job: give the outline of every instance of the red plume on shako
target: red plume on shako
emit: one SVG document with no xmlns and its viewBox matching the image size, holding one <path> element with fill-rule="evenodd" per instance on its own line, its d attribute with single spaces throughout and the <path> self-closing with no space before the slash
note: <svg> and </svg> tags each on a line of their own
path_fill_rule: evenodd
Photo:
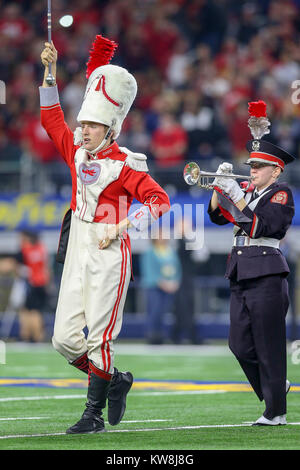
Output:
<svg viewBox="0 0 300 470">
<path fill-rule="evenodd" d="M 267 106 L 265 102 L 261 100 L 258 101 L 248 103 L 248 108 L 249 114 L 248 125 L 254 140 L 249 141 L 246 146 L 248 151 L 250 152 L 250 156 L 246 163 L 246 164 L 250 164 L 253 162 L 259 162 L 279 166 L 283 171 L 285 164 L 294 161 L 294 158 L 284 150 L 268 141 L 260 140 L 263 136 L 270 133 L 269 127 L 271 124 L 267 116 Z"/>
<path fill-rule="evenodd" d="M 252 102 L 248 103 L 248 108 L 250 116 L 253 116 L 258 118 L 263 117 L 267 117 L 266 110 L 267 105 L 266 104 L 264 101 L 260 100 L 256 102 Z"/>
<path fill-rule="evenodd" d="M 128 113 L 136 96 L 137 90 L 137 84 L 135 78 L 124 68 L 110 63 L 118 44 L 100 35 L 97 35 L 92 45 L 88 62 L 86 74 L 88 81 L 83 102 L 79 113 L 77 117 L 77 122 L 89 121 L 103 124 L 108 127 L 107 135 L 100 144 L 92 153 L 96 154 L 105 144 L 111 133 L 116 140 L 121 131 L 122 124 Z M 77 128 L 74 135 L 74 144 L 79 146 L 82 141 L 82 136 L 81 129 Z"/>
</svg>

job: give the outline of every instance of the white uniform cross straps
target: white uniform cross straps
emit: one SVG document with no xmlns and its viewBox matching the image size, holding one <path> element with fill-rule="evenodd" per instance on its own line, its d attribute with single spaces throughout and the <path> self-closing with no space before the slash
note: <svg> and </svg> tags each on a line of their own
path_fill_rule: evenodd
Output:
<svg viewBox="0 0 300 470">
<path fill-rule="evenodd" d="M 88 159 L 88 153 L 80 147 L 75 154 L 75 161 L 77 178 L 76 210 L 74 215 L 87 222 L 93 222 L 97 208 L 99 196 L 107 186 L 118 179 L 124 165 L 124 162 L 108 158 L 97 160 Z"/>
</svg>

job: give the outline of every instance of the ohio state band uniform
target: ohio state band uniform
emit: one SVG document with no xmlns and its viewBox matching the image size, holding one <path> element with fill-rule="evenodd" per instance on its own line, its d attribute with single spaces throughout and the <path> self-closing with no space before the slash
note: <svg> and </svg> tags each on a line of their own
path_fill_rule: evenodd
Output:
<svg viewBox="0 0 300 470">
<path fill-rule="evenodd" d="M 42 124 L 70 169 L 72 181 L 71 217 L 69 213 L 64 220 L 70 223 L 69 235 L 64 222 L 60 246 L 63 252 L 67 246 L 54 326 L 53 345 L 72 365 L 89 374 L 88 397 L 85 410 L 80 421 L 68 429 L 67 433 L 104 432 L 102 412 L 108 396 L 108 419 L 111 425 L 119 424 L 125 410 L 125 399 L 132 382 L 131 372 L 121 373 L 114 367 L 114 342 L 121 329 L 124 304 L 132 271 L 130 239 L 126 231 L 129 223 L 138 230 L 142 230 L 171 207 L 166 192 L 152 178 L 149 174 L 145 155 L 135 153 L 125 148 L 120 148 L 115 141 L 121 131 L 121 127 L 136 95 L 137 87 L 134 77 L 124 68 L 108 64 L 116 47 L 115 43 L 99 35 L 93 44 L 87 69 L 88 80 L 84 99 L 77 120 L 81 123 L 99 123 L 106 132 L 105 136 L 98 146 L 90 151 L 85 148 L 82 129 L 77 128 L 74 134 L 65 122 L 59 99 L 57 87 L 40 86 L 41 110 L 41 120 Z M 106 240 L 108 229 L 118 227 L 124 219 L 126 223 L 125 232 L 121 224 L 121 233 L 103 249 L 99 249 L 99 240 Z M 127 215 L 134 198 L 143 205 L 129 216 Z M 51 54 L 48 45 L 43 55 Z M 88 329 L 87 339 L 83 331 L 86 325 Z M 64 259 L 64 252 L 59 256 Z"/>
<path fill-rule="evenodd" d="M 73 144 L 73 134 L 64 122 L 63 113 L 60 106 L 56 89 L 41 88 L 41 112 L 43 125 L 52 139 L 71 170 L 73 190 L 71 208 L 73 212 L 68 247 L 57 307 L 53 342 L 57 350 L 72 362 L 89 350 L 89 357 L 98 368 L 111 375 L 113 368 L 113 341 L 119 333 L 122 321 L 122 313 L 131 273 L 131 260 L 130 241 L 128 235 L 117 240 L 106 250 L 99 250 L 98 243 L 107 224 L 115 224 L 126 217 L 133 198 L 146 204 L 151 208 L 151 199 L 154 198 L 156 207 L 161 204 L 168 208 L 168 198 L 163 190 L 146 172 L 134 169 L 135 165 L 134 158 L 130 152 L 122 152 L 116 142 L 97 154 L 97 160 L 91 159 L 85 150 Z M 86 342 L 83 331 L 86 322 L 90 333 Z M 82 294 L 82 282 L 84 278 L 85 297 Z"/>
<path fill-rule="evenodd" d="M 227 262 L 226 276 L 230 281 L 231 293 L 229 347 L 235 355 L 259 399 L 265 401 L 266 408 L 262 418 L 256 424 L 268 424 L 275 417 L 283 417 L 286 413 L 286 330 L 285 319 L 289 304 L 289 299 L 287 278 L 289 271 L 287 262 L 279 247 L 281 241 L 285 236 L 294 216 L 294 202 L 291 190 L 287 184 L 276 182 L 256 193 L 254 186 L 245 192 L 246 207 L 241 211 L 221 194 L 222 205 L 213 210 L 209 204 L 208 213 L 212 222 L 221 226 L 233 221 L 233 246 Z M 291 162 L 293 158 L 280 149 L 264 141 L 248 143 L 248 148 L 251 153 L 247 163 L 262 162 L 272 157 L 278 160 L 278 165 Z M 260 149 L 259 156 L 254 150 L 257 144 Z M 287 424 L 282 421 L 275 424 Z"/>
</svg>

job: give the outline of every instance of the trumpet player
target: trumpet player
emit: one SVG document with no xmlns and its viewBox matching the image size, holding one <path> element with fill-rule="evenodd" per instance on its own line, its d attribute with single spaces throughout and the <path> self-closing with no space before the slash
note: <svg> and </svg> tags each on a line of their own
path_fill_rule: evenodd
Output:
<svg viewBox="0 0 300 470">
<path fill-rule="evenodd" d="M 250 167 L 250 174 L 252 178 L 252 185 L 246 190 L 241 188 L 235 179 L 221 176 L 232 172 L 232 165 L 224 162 L 219 166 L 216 177 L 213 183 L 215 188 L 208 209 L 208 213 L 212 222 L 218 225 L 233 223 L 233 247 L 229 257 L 225 275 L 231 282 L 229 347 L 237 359 L 259 400 L 265 402 L 265 409 L 261 417 L 252 424 L 257 425 L 275 426 L 286 424 L 286 395 L 290 386 L 286 376 L 286 332 L 285 319 L 289 304 L 288 284 L 287 279 L 289 268 L 285 258 L 280 249 L 280 242 L 285 236 L 294 216 L 294 204 L 292 192 L 287 184 L 277 182 L 287 163 L 291 163 L 295 159 L 282 149 L 264 140 L 255 139 L 248 142 L 247 149 L 250 153 L 247 163 Z"/>
</svg>

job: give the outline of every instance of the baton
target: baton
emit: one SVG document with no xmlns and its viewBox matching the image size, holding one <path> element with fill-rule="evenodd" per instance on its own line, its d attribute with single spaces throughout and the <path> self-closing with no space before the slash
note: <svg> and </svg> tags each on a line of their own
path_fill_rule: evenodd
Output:
<svg viewBox="0 0 300 470">
<path fill-rule="evenodd" d="M 51 0 L 47 0 L 47 21 L 48 37 L 48 41 L 51 45 L 52 39 L 52 27 L 51 8 Z M 55 83 L 55 79 L 53 75 L 52 74 L 52 65 L 53 64 L 49 63 L 49 72 L 47 77 L 46 78 L 46 82 L 49 86 L 53 86 Z"/>
</svg>

